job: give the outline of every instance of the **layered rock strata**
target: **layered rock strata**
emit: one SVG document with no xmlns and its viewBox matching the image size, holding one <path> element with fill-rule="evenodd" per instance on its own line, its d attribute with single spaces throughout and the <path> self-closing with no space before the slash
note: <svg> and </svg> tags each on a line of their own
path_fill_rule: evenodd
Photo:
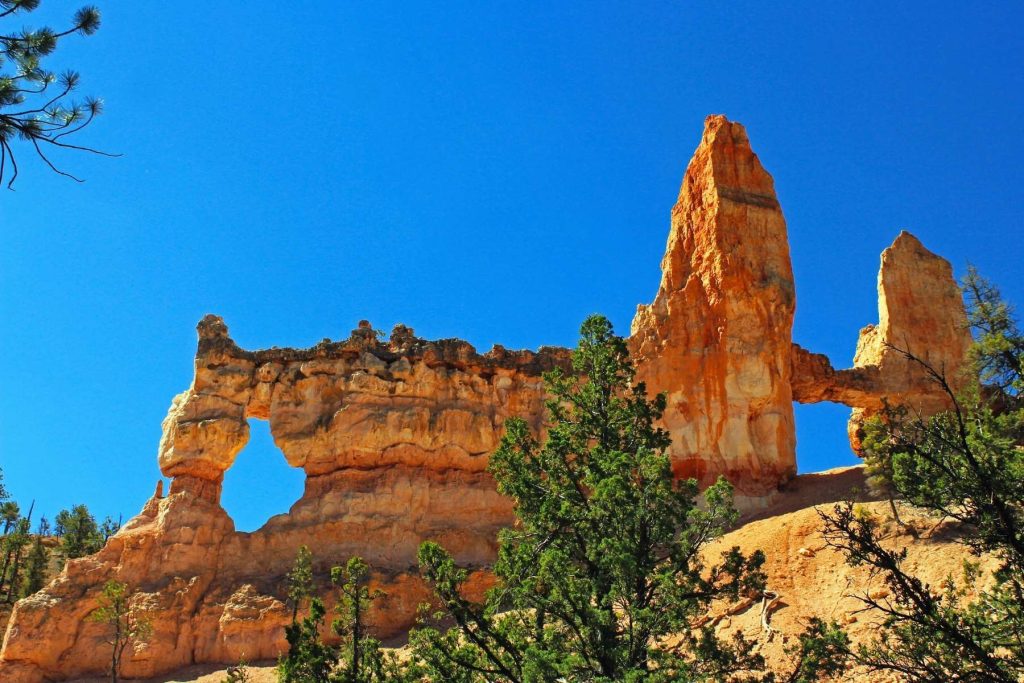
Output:
<svg viewBox="0 0 1024 683">
<path fill-rule="evenodd" d="M 496 448 L 503 420 L 512 415 L 527 415 L 536 430 L 541 431 L 544 371 L 567 365 L 569 356 L 563 348 L 508 352 L 499 346 L 482 355 L 461 340 L 424 341 L 403 325 L 396 327 L 387 343 L 365 322 L 344 342 L 324 342 L 310 349 L 242 350 L 231 340 L 222 319 L 209 315 L 198 324 L 199 341 L 192 387 L 172 400 L 159 448 L 159 467 L 173 481 L 166 499 L 159 492 L 96 556 L 70 561 L 64 573 L 41 593 L 17 604 L 0 659 L 0 681 L 36 681 L 104 669 L 104 629 L 83 620 L 95 608 L 104 581 L 115 577 L 142 591 L 137 599 L 156 625 L 155 635 L 128 658 L 124 673 L 131 677 L 154 675 L 193 662 L 275 658 L 284 646 L 283 626 L 291 616 L 284 602 L 287 574 L 299 545 L 314 547 L 323 591 L 330 566 L 358 553 L 375 568 L 374 583 L 388 594 L 373 614 L 374 628 L 383 637 L 398 635 L 411 624 L 417 606 L 430 596 L 416 576 L 416 549 L 425 538 L 442 542 L 462 564 L 481 567 L 494 559 L 497 531 L 511 520 L 511 508 L 486 471 L 487 454 Z M 276 516 L 255 533 L 239 533 L 220 504 L 223 475 L 248 440 L 248 418 L 268 419 L 275 442 L 291 465 L 306 470 L 305 492 L 286 515 Z M 489 577 L 479 570 L 469 583 L 477 594 L 488 585 Z"/>
<path fill-rule="evenodd" d="M 538 434 L 543 433 L 543 372 L 569 363 L 568 350 L 547 348 L 534 352 L 495 348 L 483 355 L 461 340 L 425 341 L 398 325 L 386 342 L 365 322 L 343 342 L 324 341 L 309 349 L 242 350 L 231 339 L 222 319 L 209 315 L 200 322 L 194 377 L 190 389 L 175 398 L 163 426 L 158 458 L 161 471 L 173 480 L 167 497 L 160 492 L 95 556 L 71 561 L 53 584 L 17 604 L 0 650 L 0 680 L 15 683 L 61 680 L 105 669 L 102 627 L 86 621 L 106 580 L 117 577 L 140 591 L 135 599 L 155 621 L 154 636 L 127 656 L 124 674 L 147 677 L 194 663 L 275 658 L 283 647 L 285 576 L 300 544 L 315 548 L 323 591 L 329 566 L 358 553 L 375 568 L 374 582 L 389 594 L 372 616 L 380 636 L 401 635 L 428 592 L 415 576 L 415 551 L 421 540 L 436 539 L 475 570 L 470 587 L 478 593 L 489 584 L 485 567 L 494 559 L 496 532 L 511 521 L 510 503 L 497 493 L 485 467 L 509 416 L 523 416 Z M 964 310 L 949 265 L 905 232 L 883 253 L 879 282 L 879 324 L 863 330 L 853 368 L 835 371 L 828 359 L 792 344 L 794 286 L 785 223 L 770 176 L 753 153 L 742 125 L 710 116 L 674 206 L 660 286 L 652 304 L 638 308 L 629 342 L 641 380 L 669 397 L 663 425 L 671 432 L 675 472 L 707 482 L 722 474 L 731 479 L 745 508 L 763 508 L 796 470 L 793 402 L 837 401 L 855 408 L 850 434 L 856 446 L 859 422 L 888 402 L 929 414 L 946 406 L 944 394 L 896 346 L 958 377 L 969 341 Z M 248 440 L 250 419 L 266 419 L 286 462 L 305 471 L 305 491 L 289 511 L 252 533 L 239 533 L 219 503 L 224 474 Z"/>
</svg>

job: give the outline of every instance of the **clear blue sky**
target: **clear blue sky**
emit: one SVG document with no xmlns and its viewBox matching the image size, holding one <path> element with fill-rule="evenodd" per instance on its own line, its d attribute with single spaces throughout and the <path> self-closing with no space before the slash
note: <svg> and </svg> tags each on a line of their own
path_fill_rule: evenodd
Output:
<svg viewBox="0 0 1024 683">
<path fill-rule="evenodd" d="M 0 356 L 6 360 L 0 403 L 0 461 L 10 490 L 48 515 L 81 501 L 100 514 L 134 516 L 158 479 L 156 448 L 170 398 L 189 386 L 198 318 L 209 311 L 222 314 L 243 347 L 308 346 L 325 337 L 343 338 L 363 317 L 386 329 L 401 320 L 426 337 L 462 336 L 482 348 L 571 344 L 585 314 L 603 311 L 625 334 L 635 306 L 655 295 L 671 206 L 707 113 L 723 113 L 746 124 L 755 149 L 774 178 L 789 226 L 798 298 L 795 340 L 847 367 L 861 326 L 877 320 L 875 286 L 879 252 L 905 227 L 962 271 L 972 261 L 1016 302 L 1024 301 L 1018 270 L 1024 251 L 1019 208 L 1024 175 L 1024 14 L 1017 3 L 880 3 L 788 3 L 782 12 L 763 2 L 565 3 L 263 3 L 220 1 L 195 6 L 150 0 L 99 0 L 105 23 L 94 37 L 66 41 L 50 64 L 80 69 L 84 92 L 103 96 L 108 112 L 78 140 L 125 154 L 118 160 L 64 154 L 58 162 L 88 180 L 82 186 L 50 174 L 22 148 L 22 174 L 14 192 L 0 192 Z M 287 469 L 263 425 L 254 425 L 254 438 L 226 479 L 225 504 L 243 530 L 255 528 L 272 512 L 282 512 L 301 493 L 301 472 Z M 807 471 L 853 462 L 845 438 L 845 407 L 798 407 L 798 466 Z M 47 0 L 37 19 L 59 24 L 78 4 Z"/>
</svg>

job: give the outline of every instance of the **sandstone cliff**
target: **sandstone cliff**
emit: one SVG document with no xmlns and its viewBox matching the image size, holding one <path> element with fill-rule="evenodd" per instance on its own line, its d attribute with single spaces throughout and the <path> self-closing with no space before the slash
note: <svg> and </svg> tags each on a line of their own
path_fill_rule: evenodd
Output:
<svg viewBox="0 0 1024 683">
<path fill-rule="evenodd" d="M 779 598 L 767 603 L 767 630 L 762 621 L 763 600 L 746 600 L 718 607 L 707 619 L 724 639 L 741 632 L 765 658 L 770 669 L 781 676 L 789 673 L 793 661 L 786 652 L 812 616 L 826 617 L 842 623 L 855 642 L 864 642 L 877 635 L 878 616 L 860 611 L 862 606 L 856 596 L 872 593 L 877 597 L 883 595 L 887 588 L 879 577 L 872 578 L 865 567 L 849 567 L 838 553 L 823 546 L 817 510 L 830 510 L 834 502 L 853 498 L 860 501 L 861 509 L 887 521 L 889 513 L 887 502 L 871 502 L 864 492 L 866 488 L 862 468 L 855 467 L 799 476 L 786 485 L 778 501 L 717 541 L 707 550 L 710 557 L 735 545 L 747 552 L 762 548 L 767 554 L 765 568 L 769 590 Z M 921 517 L 907 507 L 900 512 L 905 521 L 924 532 L 913 536 L 891 521 L 886 527 L 888 544 L 907 548 L 907 567 L 934 586 L 951 576 L 959 577 L 964 559 L 976 560 L 965 547 L 955 542 L 951 523 L 937 524 L 936 520 Z M 221 683 L 225 674 L 224 665 L 190 666 L 173 674 L 173 680 L 188 683 Z M 271 662 L 250 667 L 254 683 L 276 683 L 276 675 Z M 852 682 L 873 683 L 890 680 L 885 676 L 853 668 L 841 680 Z M 105 683 L 101 677 L 75 683 Z M 165 683 L 168 679 L 162 676 L 148 683 Z M 248 607 L 244 613 L 256 616 L 258 610 Z M 234 607 L 231 614 L 240 614 L 244 610 Z"/>
<path fill-rule="evenodd" d="M 45 590 L 17 604 L 0 650 L 0 681 L 36 683 L 103 670 L 102 629 L 85 622 L 106 579 L 130 582 L 157 625 L 153 639 L 126 658 L 127 676 L 149 676 L 194 663 L 274 658 L 283 646 L 285 575 L 300 544 L 315 546 L 324 582 L 328 565 L 359 553 L 376 569 L 375 582 L 390 595 L 373 616 L 380 635 L 397 635 L 407 628 L 426 591 L 415 576 L 415 549 L 423 539 L 439 540 L 462 562 L 479 568 L 473 579 L 474 591 L 487 586 L 486 565 L 494 559 L 496 531 L 512 519 L 509 502 L 497 494 L 485 466 L 508 416 L 523 416 L 539 434 L 543 429 L 543 371 L 568 363 L 567 350 L 508 351 L 498 346 L 483 355 L 461 340 L 425 341 L 398 325 L 386 342 L 365 322 L 344 342 L 324 341 L 309 349 L 242 350 L 232 341 L 222 319 L 209 315 L 200 322 L 193 384 L 171 402 L 159 447 L 159 468 L 173 481 L 167 498 L 157 493 L 99 554 L 73 561 Z M 860 421 L 887 401 L 930 413 L 945 406 L 942 393 L 892 345 L 927 359 L 954 376 L 962 365 L 969 335 L 950 266 L 905 232 L 883 254 L 879 282 L 879 325 L 864 329 L 853 368 L 836 371 L 827 360 L 791 343 L 795 298 L 786 227 L 770 176 L 753 153 L 742 125 L 710 116 L 674 208 L 660 287 L 652 304 L 638 308 L 630 341 L 641 380 L 670 397 L 664 421 L 673 438 L 672 454 L 678 474 L 707 481 L 724 474 L 736 484 L 739 502 L 749 510 L 763 509 L 781 496 L 776 490 L 796 473 L 793 402 L 837 401 L 854 407 L 852 438 Z M 289 510 L 253 533 L 239 533 L 219 503 L 223 475 L 248 440 L 248 419 L 266 419 L 287 463 L 305 470 L 305 493 Z"/>
<path fill-rule="evenodd" d="M 664 422 L 672 437 L 672 453 L 678 474 L 708 483 L 722 473 L 731 479 L 739 496 L 762 497 L 796 473 L 794 423 L 790 377 L 791 334 L 795 307 L 795 292 L 785 223 L 770 176 L 753 153 L 743 127 L 720 117 L 709 117 L 701 143 L 687 169 L 672 218 L 660 287 L 652 305 L 639 307 L 632 325 L 631 349 L 641 379 L 652 393 L 667 392 L 669 405 Z"/>
</svg>

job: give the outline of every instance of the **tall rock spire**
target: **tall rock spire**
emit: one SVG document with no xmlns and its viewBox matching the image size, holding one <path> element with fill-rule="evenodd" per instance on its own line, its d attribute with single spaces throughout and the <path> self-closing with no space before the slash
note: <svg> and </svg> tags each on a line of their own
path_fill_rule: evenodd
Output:
<svg viewBox="0 0 1024 683">
<path fill-rule="evenodd" d="M 859 452 L 863 422 L 880 411 L 884 402 L 908 407 L 915 415 L 928 416 L 950 408 L 950 398 L 927 372 L 922 362 L 943 376 L 955 391 L 963 389 L 969 380 L 964 373 L 972 340 L 962 296 L 949 261 L 929 251 L 912 233 L 903 230 L 890 246 L 882 252 L 878 281 L 879 325 L 869 325 L 861 330 L 854 361 L 854 369 L 878 369 L 879 380 L 871 400 L 855 406 L 848 427 L 852 447 Z M 920 362 L 909 359 L 910 353 Z"/>
<path fill-rule="evenodd" d="M 790 383 L 791 332 L 795 305 L 794 287 L 785 222 L 775 194 L 773 180 L 752 151 L 744 127 L 719 115 L 706 118 L 703 137 L 686 171 L 672 218 L 660 287 L 653 304 L 639 307 L 633 322 L 631 344 L 640 379 L 646 382 L 650 393 L 666 391 L 669 405 L 663 422 L 671 433 L 674 467 L 681 476 L 697 476 L 704 483 L 722 473 L 732 480 L 739 496 L 762 496 L 795 473 L 794 421 Z"/>
</svg>

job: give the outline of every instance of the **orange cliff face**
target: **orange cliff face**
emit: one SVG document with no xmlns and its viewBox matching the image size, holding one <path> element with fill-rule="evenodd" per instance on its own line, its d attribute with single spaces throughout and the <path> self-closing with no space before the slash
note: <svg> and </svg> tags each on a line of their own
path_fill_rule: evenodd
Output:
<svg viewBox="0 0 1024 683">
<path fill-rule="evenodd" d="M 703 138 L 686 172 L 672 219 L 659 290 L 652 305 L 640 306 L 632 323 L 631 349 L 642 381 L 651 393 L 666 392 L 669 405 L 663 420 L 672 437 L 671 452 L 679 475 L 698 477 L 704 485 L 725 474 L 734 484 L 738 496 L 753 500 L 766 495 L 796 473 L 794 419 L 790 381 L 791 336 L 795 304 L 795 292 L 785 223 L 771 179 L 752 150 L 743 127 L 718 115 L 707 118 Z"/>
<path fill-rule="evenodd" d="M 417 605 L 430 597 L 416 575 L 416 549 L 422 540 L 439 540 L 461 562 L 475 568 L 470 585 L 478 593 L 490 585 L 486 567 L 495 557 L 497 531 L 513 519 L 510 502 L 498 494 L 485 468 L 508 416 L 524 417 L 537 433 L 543 432 L 543 371 L 569 365 L 568 350 L 508 351 L 498 346 L 483 355 L 461 340 L 425 341 L 400 325 L 385 342 L 365 323 L 342 342 L 325 341 L 309 349 L 242 350 L 231 340 L 222 319 L 209 315 L 198 325 L 199 341 L 191 387 L 172 401 L 159 446 L 159 465 L 173 483 L 166 498 L 159 492 L 97 555 L 71 561 L 53 583 L 16 605 L 0 651 L 0 681 L 34 683 L 102 672 L 106 666 L 104 632 L 87 621 L 106 580 L 117 577 L 139 591 L 136 601 L 154 618 L 154 636 L 125 657 L 128 677 L 152 676 L 194 663 L 274 659 L 284 647 L 286 575 L 300 544 L 312 547 L 325 592 L 328 567 L 360 554 L 375 568 L 374 582 L 388 594 L 373 615 L 378 636 L 398 636 L 412 624 Z M 629 342 L 641 380 L 669 397 L 664 426 L 670 431 L 676 472 L 708 482 L 722 474 L 733 482 L 743 508 L 764 508 L 796 471 L 793 402 L 837 401 L 855 407 L 850 433 L 856 445 L 858 424 L 888 401 L 931 413 L 947 406 L 939 388 L 889 345 L 907 349 L 954 374 L 962 367 L 969 339 L 963 307 L 949 265 L 905 232 L 883 253 L 879 284 L 880 324 L 864 329 L 853 369 L 834 370 L 826 358 L 791 343 L 795 297 L 786 228 L 770 176 L 753 153 L 742 125 L 710 116 L 674 208 L 660 287 L 652 305 L 638 307 Z M 239 533 L 219 503 L 223 476 L 247 441 L 249 418 L 266 419 L 285 460 L 306 473 L 305 493 L 290 509 L 253 533 Z"/>
</svg>

